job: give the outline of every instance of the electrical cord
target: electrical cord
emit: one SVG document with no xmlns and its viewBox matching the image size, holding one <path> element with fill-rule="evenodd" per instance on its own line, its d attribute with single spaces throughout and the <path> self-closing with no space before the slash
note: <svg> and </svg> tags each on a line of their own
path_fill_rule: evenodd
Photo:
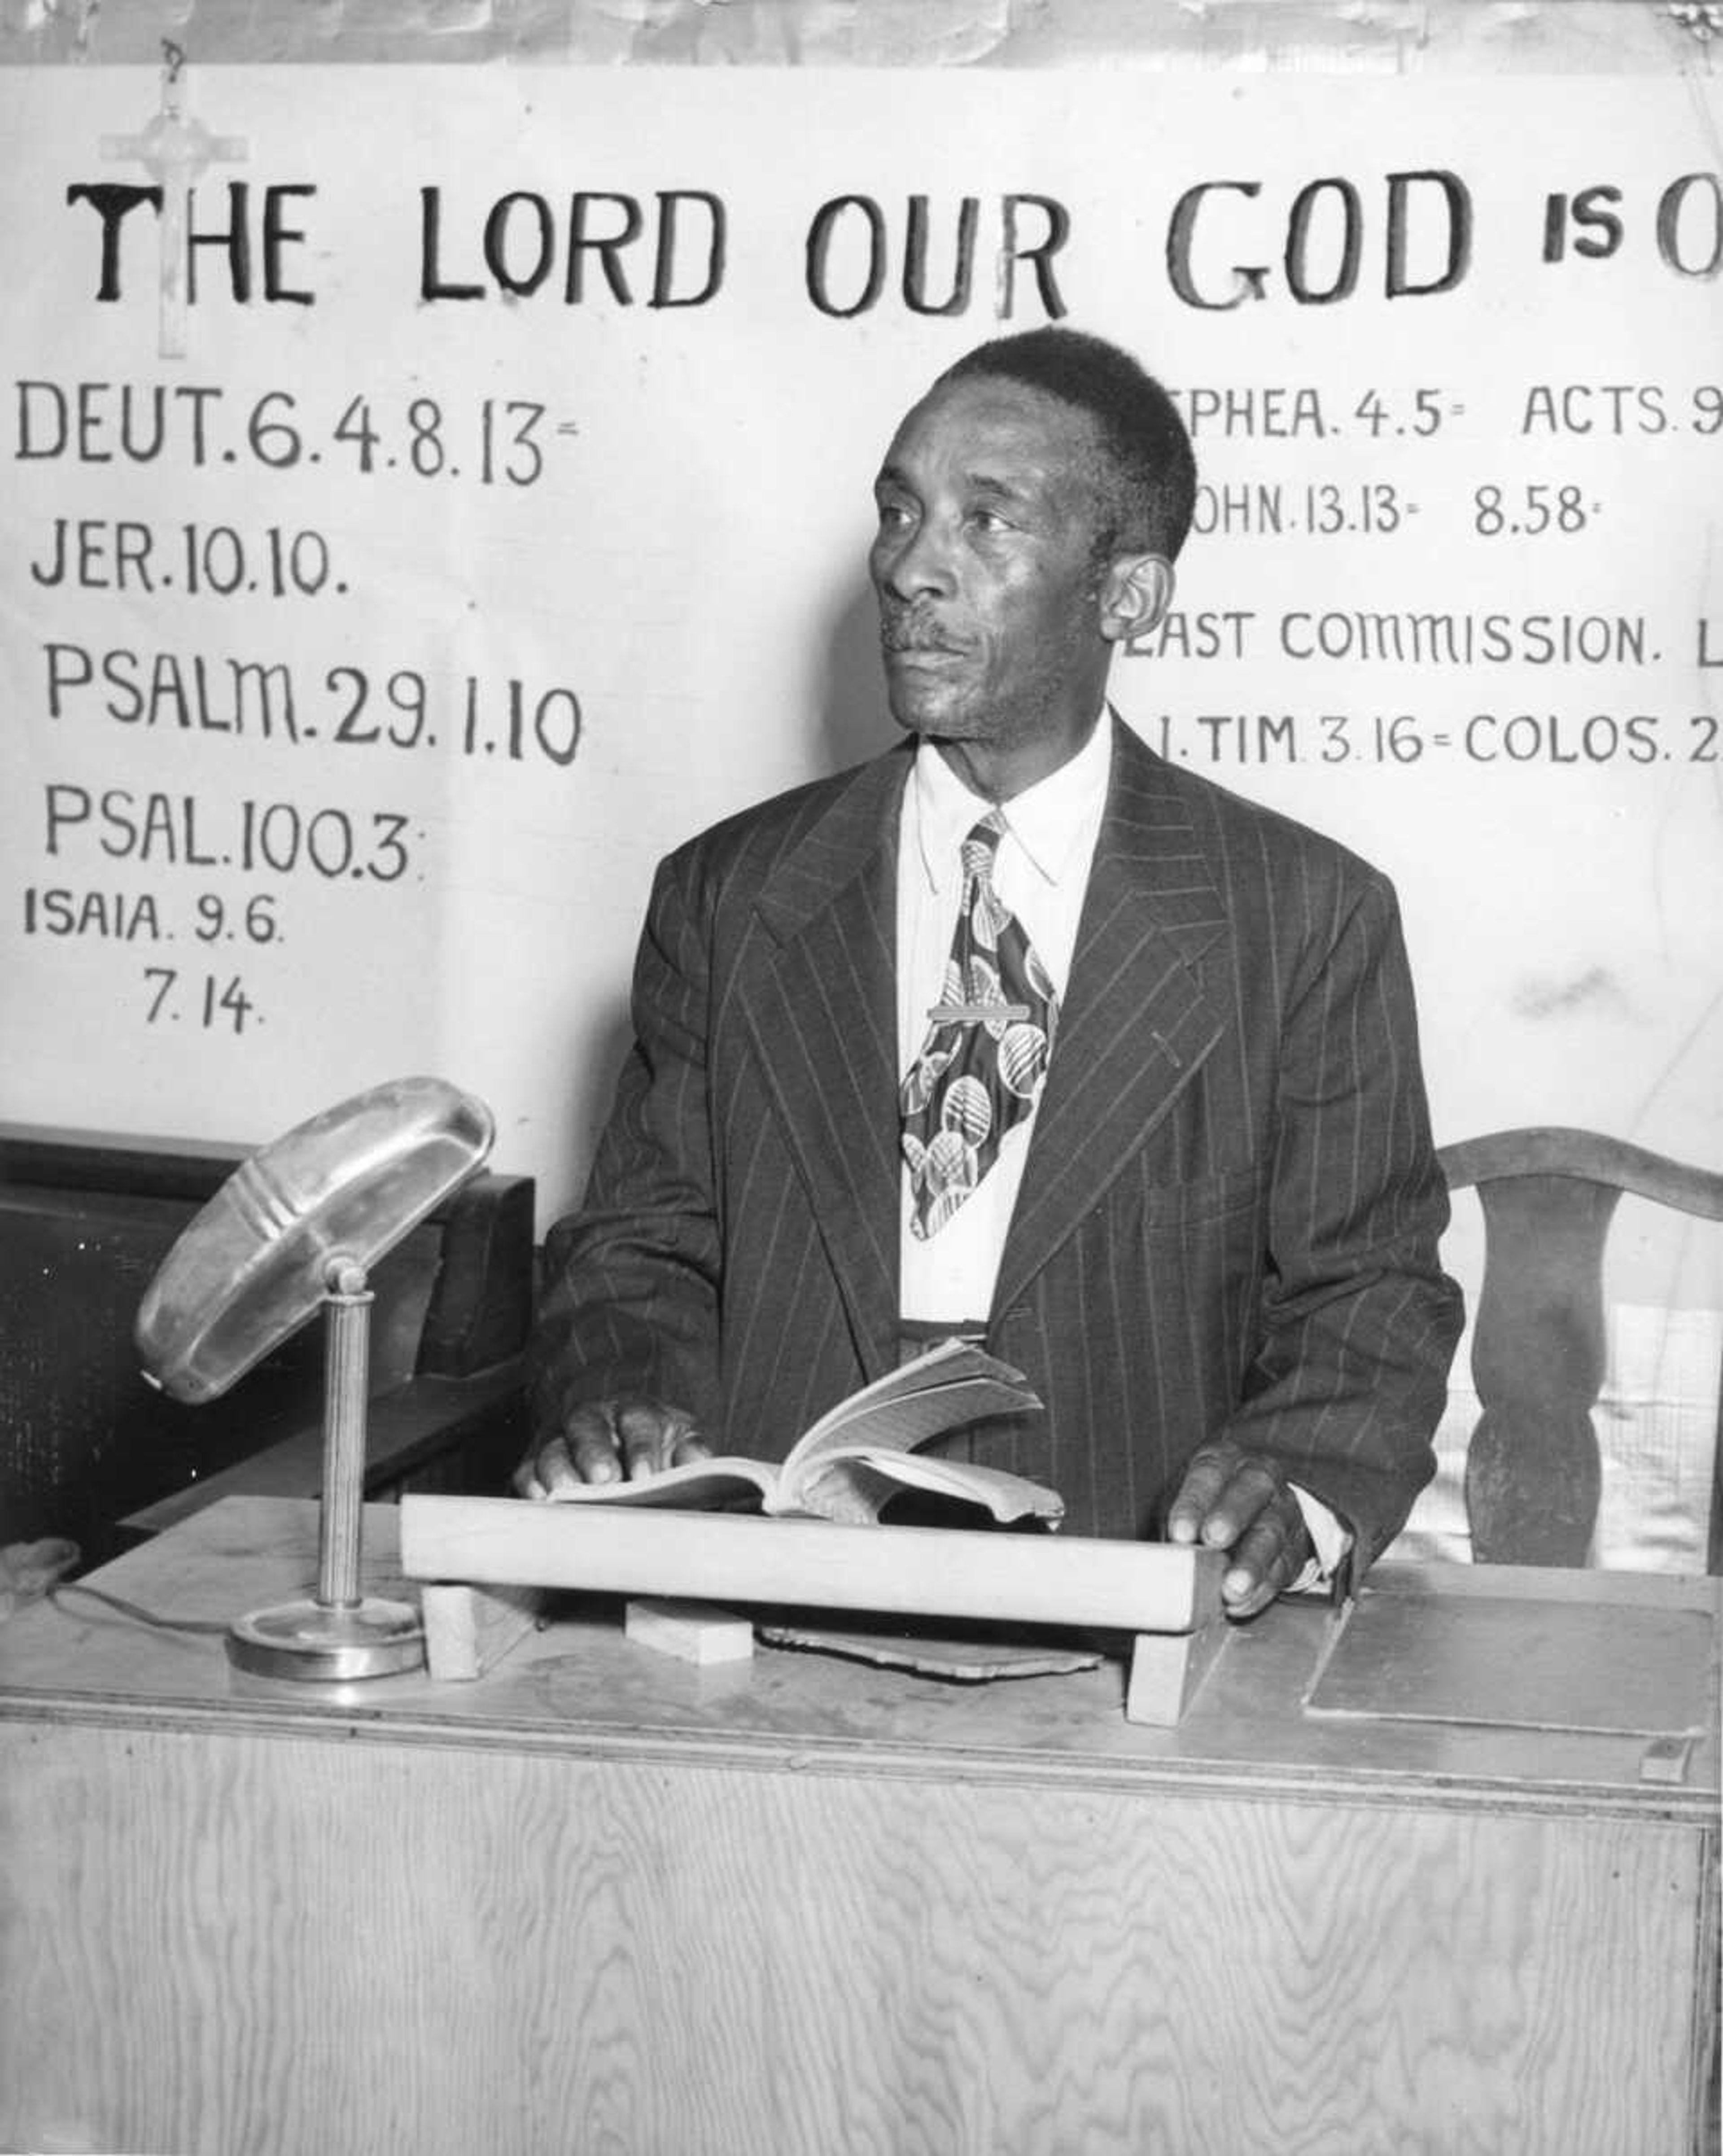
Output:
<svg viewBox="0 0 1723 2156">
<path fill-rule="evenodd" d="M 224 1620 L 200 1620 L 163 1616 L 119 1596 L 75 1582 L 62 1582 L 49 1589 L 45 1599 L 61 1608 L 64 1596 L 78 1594 L 108 1606 L 127 1619 L 158 1630 L 198 1635 L 223 1635 L 231 1627 Z M 76 1614 L 62 1609 L 64 1614 Z"/>
</svg>

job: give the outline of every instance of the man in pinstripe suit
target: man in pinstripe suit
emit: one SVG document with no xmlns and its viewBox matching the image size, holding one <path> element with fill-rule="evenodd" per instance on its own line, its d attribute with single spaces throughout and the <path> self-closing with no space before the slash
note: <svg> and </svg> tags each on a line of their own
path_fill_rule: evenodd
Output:
<svg viewBox="0 0 1723 2156">
<path fill-rule="evenodd" d="M 1132 359 L 1096 339 L 1049 328 L 984 345 L 948 371 L 902 423 L 879 474 L 872 556 L 890 707 L 908 739 L 886 756 L 740 814 L 679 850 L 659 870 L 633 982 L 634 1043 L 581 1211 L 552 1229 L 535 1360 L 535 1446 L 515 1478 L 523 1495 L 552 1498 L 579 1480 L 642 1475 L 715 1447 L 777 1457 L 822 1409 L 892 1365 L 910 1333 L 972 1328 L 1031 1378 L 1045 1409 L 967 1432 L 963 1450 L 1059 1489 L 1074 1532 L 1201 1541 L 1231 1552 L 1223 1594 L 1245 1616 L 1289 1587 L 1356 1577 L 1397 1530 L 1424 1481 L 1460 1311 L 1436 1256 L 1447 1206 L 1428 1131 L 1410 985 L 1392 886 L 1345 849 L 1156 757 L 1105 709 L 1114 649 L 1161 618 L 1194 497 L 1194 462 L 1176 408 Z M 1052 1050 L 1022 1116 L 933 1228 L 917 1210 L 899 1097 L 929 1031 L 966 877 L 961 844 L 997 808 L 992 905 L 1021 924 L 1051 1005 Z"/>
</svg>

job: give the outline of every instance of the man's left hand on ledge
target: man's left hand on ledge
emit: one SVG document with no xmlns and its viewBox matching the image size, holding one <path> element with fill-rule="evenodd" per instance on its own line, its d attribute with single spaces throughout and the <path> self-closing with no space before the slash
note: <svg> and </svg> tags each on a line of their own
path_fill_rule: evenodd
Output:
<svg viewBox="0 0 1723 2156">
<path fill-rule="evenodd" d="M 1167 1535 L 1171 1542 L 1228 1551 L 1231 1558 L 1221 1588 L 1228 1615 L 1242 1619 L 1254 1616 L 1298 1580 L 1314 1552 L 1299 1502 L 1278 1464 L 1223 1438 L 1203 1445 L 1192 1458 L 1167 1516 Z"/>
</svg>

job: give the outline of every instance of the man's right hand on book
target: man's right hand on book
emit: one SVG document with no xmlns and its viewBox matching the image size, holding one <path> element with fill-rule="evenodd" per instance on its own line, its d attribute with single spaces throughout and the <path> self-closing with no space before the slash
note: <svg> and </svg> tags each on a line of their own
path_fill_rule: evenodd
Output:
<svg viewBox="0 0 1723 2156">
<path fill-rule="evenodd" d="M 711 1457 L 711 1449 L 700 1435 L 691 1414 L 656 1400 L 631 1397 L 584 1405 L 569 1411 L 562 1432 L 546 1440 L 521 1462 L 512 1479 L 516 1495 L 531 1499 L 553 1501 L 584 1484 L 646 1480 L 669 1467 Z"/>
</svg>

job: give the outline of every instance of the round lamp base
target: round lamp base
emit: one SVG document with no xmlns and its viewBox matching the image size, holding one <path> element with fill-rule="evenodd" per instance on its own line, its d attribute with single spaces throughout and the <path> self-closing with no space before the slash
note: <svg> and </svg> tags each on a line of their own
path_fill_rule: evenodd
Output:
<svg viewBox="0 0 1723 2156">
<path fill-rule="evenodd" d="M 367 1598 L 348 1607 L 329 1606 L 307 1599 L 253 1612 L 234 1622 L 227 1638 L 228 1657 L 235 1666 L 254 1674 L 305 1681 L 343 1681 L 397 1673 L 423 1667 L 425 1659 L 424 1635 L 418 1610 L 406 1603 Z"/>
</svg>

